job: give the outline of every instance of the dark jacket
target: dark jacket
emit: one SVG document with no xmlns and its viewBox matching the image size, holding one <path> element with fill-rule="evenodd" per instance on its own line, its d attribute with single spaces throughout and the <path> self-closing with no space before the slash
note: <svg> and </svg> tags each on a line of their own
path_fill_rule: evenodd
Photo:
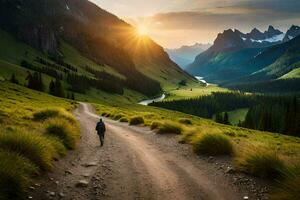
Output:
<svg viewBox="0 0 300 200">
<path fill-rule="evenodd" d="M 102 122 L 98 122 L 96 126 L 96 130 L 98 133 L 99 134 L 103 134 L 106 130 L 105 124 Z"/>
</svg>

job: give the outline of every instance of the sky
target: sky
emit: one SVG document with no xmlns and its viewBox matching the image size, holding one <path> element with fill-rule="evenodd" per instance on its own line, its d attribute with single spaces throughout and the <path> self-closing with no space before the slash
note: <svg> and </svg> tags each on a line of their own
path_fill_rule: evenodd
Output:
<svg viewBox="0 0 300 200">
<path fill-rule="evenodd" d="M 264 32 L 270 24 L 284 32 L 292 25 L 300 25 L 300 0 L 150 0 L 145 1 L 141 0 L 90 0 L 98 5 L 102 8 L 116 15 L 120 18 L 135 26 L 140 27 L 147 30 L 147 34 L 158 43 L 166 48 L 176 48 L 185 45 L 191 45 L 195 43 L 212 43 L 219 33 L 226 29 L 238 29 L 244 32 L 248 32 L 255 27 Z"/>
</svg>

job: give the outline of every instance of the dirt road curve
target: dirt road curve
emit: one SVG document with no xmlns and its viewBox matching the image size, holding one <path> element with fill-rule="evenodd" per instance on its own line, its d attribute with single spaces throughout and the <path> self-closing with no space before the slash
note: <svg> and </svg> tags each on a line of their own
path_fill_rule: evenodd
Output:
<svg viewBox="0 0 300 200">
<path fill-rule="evenodd" d="M 82 128 L 82 136 L 81 143 L 78 149 L 72 152 L 65 158 L 57 162 L 54 172 L 47 174 L 47 180 L 44 178 L 35 185 L 31 195 L 32 199 L 77 199 L 75 200 L 96 199 L 131 200 L 136 199 L 170 199 L 174 200 L 197 199 L 219 200 L 226 199 L 230 200 L 241 199 L 248 194 L 244 191 L 233 186 L 223 172 L 222 173 L 205 160 L 198 159 L 191 151 L 189 145 L 182 145 L 178 144 L 173 136 L 162 136 L 156 135 L 146 127 L 131 127 L 126 124 L 105 119 L 107 126 L 106 138 L 104 147 L 99 147 L 99 140 L 94 130 L 99 117 L 93 113 L 93 109 L 88 104 L 81 104 L 76 113 Z M 85 181 L 80 187 L 75 185 L 80 181 Z"/>
</svg>

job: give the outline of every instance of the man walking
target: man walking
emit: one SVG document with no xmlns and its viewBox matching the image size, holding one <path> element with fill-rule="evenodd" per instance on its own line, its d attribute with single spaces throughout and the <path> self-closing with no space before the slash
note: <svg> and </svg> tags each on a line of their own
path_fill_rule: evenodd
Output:
<svg viewBox="0 0 300 200">
<path fill-rule="evenodd" d="M 101 145 L 102 147 L 104 144 L 104 140 L 106 128 L 104 123 L 101 118 L 100 121 L 97 123 L 96 128 L 97 133 L 100 139 Z"/>
</svg>

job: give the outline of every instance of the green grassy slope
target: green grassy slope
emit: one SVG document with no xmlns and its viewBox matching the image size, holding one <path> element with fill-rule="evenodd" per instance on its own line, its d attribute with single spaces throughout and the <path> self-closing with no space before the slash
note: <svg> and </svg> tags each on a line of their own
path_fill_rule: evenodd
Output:
<svg viewBox="0 0 300 200">
<path fill-rule="evenodd" d="M 195 61 L 191 65 L 187 67 L 187 71 L 195 75 L 203 76 L 209 82 L 218 83 L 223 82 L 227 80 L 233 79 L 249 73 L 256 70 L 249 67 L 246 68 L 242 65 L 247 62 L 259 54 L 262 50 L 261 48 L 249 48 L 235 51 L 221 52 L 216 53 L 209 50 L 203 53 L 196 57 Z"/>
<path fill-rule="evenodd" d="M 209 95 L 213 92 L 226 92 L 231 91 L 228 89 L 219 87 L 216 85 L 210 85 L 206 87 L 198 83 L 199 84 L 191 84 L 188 86 L 178 88 L 174 89 L 171 89 L 167 91 L 166 92 L 167 97 L 165 98 L 168 100 L 174 100 L 179 99 L 192 98 L 200 96 Z"/>
<path fill-rule="evenodd" d="M 66 150 L 75 148 L 80 136 L 80 130 L 75 118 L 71 113 L 75 107 L 77 103 L 67 100 L 58 98 L 42 93 L 27 89 L 25 87 L 0 81 L 0 155 L 1 159 L 0 168 L 0 199 L 24 199 L 25 193 L 31 184 L 34 178 L 53 168 L 54 160 L 58 159 L 66 154 Z M 49 132 L 51 127 L 60 127 L 54 131 Z M 64 143 L 68 140 L 73 143 Z M 61 134 L 65 135 L 63 140 Z M 34 116 L 39 113 L 39 117 Z"/>
<path fill-rule="evenodd" d="M 0 46 L 6 49 L 0 52 L 0 60 L 1 60 L 18 66 L 13 67 L 15 68 L 20 65 L 22 60 L 26 60 L 29 62 L 34 63 L 39 66 L 41 64 L 36 63 L 35 60 L 36 57 L 40 57 L 46 60 L 51 63 L 54 62 L 48 59 L 46 55 L 35 49 L 23 43 L 16 39 L 6 32 L 0 29 Z M 79 73 L 88 76 L 93 77 L 93 75 L 86 71 L 84 68 L 87 65 L 95 69 L 102 70 L 116 76 L 123 77 L 112 68 L 108 66 L 101 66 L 88 59 L 83 56 L 75 49 L 64 41 L 61 41 L 61 52 L 63 53 L 65 62 L 66 62 L 75 66 L 79 68 Z M 21 72 L 25 70 L 17 69 L 17 72 Z M 2 70 L 5 71 L 7 70 Z"/>
<path fill-rule="evenodd" d="M 284 158 L 286 163 L 295 162 L 300 162 L 300 138 L 271 133 L 252 130 L 231 126 L 228 126 L 216 123 L 211 120 L 207 120 L 202 118 L 182 113 L 174 111 L 152 107 L 143 106 L 135 104 L 107 102 L 103 102 L 100 104 L 93 104 L 99 114 L 110 114 L 111 119 L 119 115 L 130 120 L 131 117 L 138 116 L 143 117 L 145 121 L 145 125 L 149 126 L 156 121 L 163 123 L 165 121 L 171 121 L 176 122 L 183 118 L 192 120 L 192 125 L 188 126 L 184 126 L 183 137 L 187 137 L 187 141 L 192 144 L 202 135 L 205 134 L 215 133 L 223 135 L 231 135 L 230 139 L 234 144 L 237 153 L 246 150 L 250 146 L 254 146 L 258 148 L 262 148 L 270 152 L 276 149 L 278 154 Z"/>
<path fill-rule="evenodd" d="M 229 120 L 229 122 L 233 125 L 238 125 L 239 121 L 243 122 L 244 121 L 247 114 L 249 110 L 248 108 L 242 108 L 244 109 L 239 109 L 232 111 L 228 112 Z"/>
<path fill-rule="evenodd" d="M 300 78 L 300 66 L 300 62 L 296 65 L 299 66 L 299 68 L 294 69 L 288 73 L 284 75 L 281 77 L 279 78 L 282 79 L 287 79 L 296 78 Z"/>
<path fill-rule="evenodd" d="M 27 71 L 31 71 L 20 66 L 21 61 L 25 60 L 37 66 L 44 67 L 39 63 L 35 61 L 36 57 L 42 58 L 50 63 L 54 63 L 52 60 L 48 59 L 46 55 L 23 43 L 16 39 L 6 32 L 0 29 L 0 46 L 5 47 L 5 51 L 0 51 L 0 74 L 2 78 L 9 79 L 14 72 L 21 84 L 26 83 L 25 79 L 27 75 Z M 137 62 L 137 66 L 140 71 L 146 75 L 160 82 L 164 90 L 173 90 L 178 87 L 179 80 L 187 80 L 189 87 L 197 86 L 197 81 L 192 80 L 188 75 L 183 76 L 182 71 L 178 71 L 176 67 L 171 68 L 163 63 L 145 62 L 142 59 Z M 64 61 L 67 63 L 77 67 L 78 73 L 92 78 L 95 76 L 89 72 L 84 68 L 88 66 L 93 69 L 100 71 L 104 71 L 112 75 L 126 80 L 126 77 L 107 65 L 102 66 L 97 64 L 84 56 L 77 50 L 66 42 L 61 40 L 60 43 L 60 50 L 64 57 Z M 44 74 L 43 79 L 47 88 L 53 78 Z M 142 95 L 135 92 L 130 92 L 135 94 L 139 100 Z M 92 92 L 88 92 L 88 96 L 91 94 L 99 93 L 91 91 Z M 64 85 L 68 88 L 68 84 Z M 105 94 L 104 92 L 100 92 L 100 93 Z"/>
</svg>

